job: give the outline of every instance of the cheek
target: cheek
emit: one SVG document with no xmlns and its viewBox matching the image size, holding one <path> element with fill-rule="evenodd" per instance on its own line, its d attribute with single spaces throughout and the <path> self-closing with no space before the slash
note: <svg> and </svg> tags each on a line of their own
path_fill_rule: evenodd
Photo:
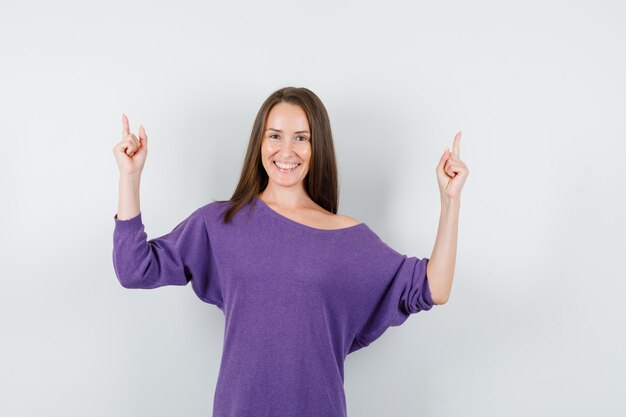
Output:
<svg viewBox="0 0 626 417">
<path fill-rule="evenodd" d="M 310 158 L 312 152 L 310 143 L 305 146 L 301 146 L 297 151 L 299 157 L 305 160 L 311 159 Z"/>
<path fill-rule="evenodd" d="M 271 148 L 271 146 L 266 142 L 265 141 L 262 145 L 261 150 L 261 155 L 263 159 L 264 160 L 270 156 L 273 151 Z"/>
<path fill-rule="evenodd" d="M 310 162 L 311 152 L 309 148 L 307 151 L 301 154 L 302 159 L 306 161 L 307 165 Z"/>
<path fill-rule="evenodd" d="M 265 141 L 261 149 L 262 155 L 266 156 L 264 157 L 268 157 L 271 155 L 276 152 L 277 148 L 279 148 L 279 147 L 269 142 Z"/>
</svg>

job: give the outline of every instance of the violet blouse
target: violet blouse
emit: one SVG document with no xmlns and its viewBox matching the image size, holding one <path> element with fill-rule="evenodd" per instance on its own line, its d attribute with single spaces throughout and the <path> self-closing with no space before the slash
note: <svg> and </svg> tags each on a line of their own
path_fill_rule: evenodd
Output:
<svg viewBox="0 0 626 417">
<path fill-rule="evenodd" d="M 235 215 L 231 224 L 224 224 L 221 217 L 228 203 L 215 201 L 198 208 L 167 234 L 148 240 L 140 214 L 128 220 L 119 220 L 116 213 L 113 237 L 113 267 L 122 287 L 149 289 L 170 285 L 190 285 L 201 301 L 217 306 L 225 315 L 225 329 L 222 356 L 213 404 L 213 417 L 346 417 L 346 404 L 343 384 L 345 359 L 348 354 L 367 346 L 382 335 L 389 326 L 400 326 L 413 313 L 431 309 L 433 303 L 426 275 L 427 258 L 408 257 L 389 247 L 364 223 L 333 230 L 319 229 L 302 224 L 281 215 L 257 197 Z"/>
</svg>

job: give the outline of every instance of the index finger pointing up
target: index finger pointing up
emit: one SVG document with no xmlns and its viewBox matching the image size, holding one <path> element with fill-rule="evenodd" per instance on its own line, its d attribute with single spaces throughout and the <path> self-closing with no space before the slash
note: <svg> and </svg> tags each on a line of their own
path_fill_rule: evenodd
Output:
<svg viewBox="0 0 626 417">
<path fill-rule="evenodd" d="M 130 134 L 129 125 L 128 119 L 126 115 L 123 113 L 122 117 L 123 121 L 123 135 L 122 139 L 124 139 Z"/>
<path fill-rule="evenodd" d="M 462 133 L 460 130 L 455 136 L 452 149 L 452 153 L 457 157 L 460 157 L 460 141 Z"/>
</svg>

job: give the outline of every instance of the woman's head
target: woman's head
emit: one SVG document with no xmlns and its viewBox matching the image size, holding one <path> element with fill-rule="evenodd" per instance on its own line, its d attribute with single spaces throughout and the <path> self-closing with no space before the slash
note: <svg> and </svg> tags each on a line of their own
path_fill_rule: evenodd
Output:
<svg viewBox="0 0 626 417">
<path fill-rule="evenodd" d="M 319 205 L 330 212 L 337 213 L 338 205 L 338 179 L 332 134 L 329 118 L 325 107 L 319 98 L 309 89 L 302 87 L 284 87 L 271 94 L 262 104 L 254 121 L 238 185 L 230 199 L 231 205 L 225 216 L 226 223 L 240 209 L 267 187 L 271 180 L 278 186 L 302 186 L 309 197 Z M 300 163 L 291 173 L 282 173 L 273 162 L 275 161 Z"/>
<path fill-rule="evenodd" d="M 286 102 L 280 102 L 272 107 L 265 121 L 261 142 L 261 161 L 268 178 L 268 186 L 275 187 L 291 187 L 304 188 L 303 183 L 308 173 L 312 150 L 311 143 L 312 136 L 307 116 L 305 112 L 299 105 Z"/>
</svg>

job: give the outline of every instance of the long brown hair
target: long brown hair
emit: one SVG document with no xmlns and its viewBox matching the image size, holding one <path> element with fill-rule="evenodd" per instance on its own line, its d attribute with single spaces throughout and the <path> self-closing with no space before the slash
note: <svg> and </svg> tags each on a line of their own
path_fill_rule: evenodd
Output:
<svg viewBox="0 0 626 417">
<path fill-rule="evenodd" d="M 230 207 L 224 212 L 224 223 L 229 223 L 234 215 L 266 188 L 269 178 L 261 160 L 261 146 L 266 126 L 267 118 L 272 108 L 278 103 L 285 102 L 300 106 L 306 114 L 311 131 L 311 156 L 308 173 L 304 179 L 304 186 L 308 196 L 320 206 L 332 213 L 336 214 L 338 209 L 338 178 L 332 133 L 329 119 L 325 106 L 315 93 L 305 87 L 284 87 L 272 93 L 264 102 L 257 113 L 252 129 L 239 181 L 234 192 L 229 200 L 215 200 L 222 202 L 230 202 Z"/>
</svg>

